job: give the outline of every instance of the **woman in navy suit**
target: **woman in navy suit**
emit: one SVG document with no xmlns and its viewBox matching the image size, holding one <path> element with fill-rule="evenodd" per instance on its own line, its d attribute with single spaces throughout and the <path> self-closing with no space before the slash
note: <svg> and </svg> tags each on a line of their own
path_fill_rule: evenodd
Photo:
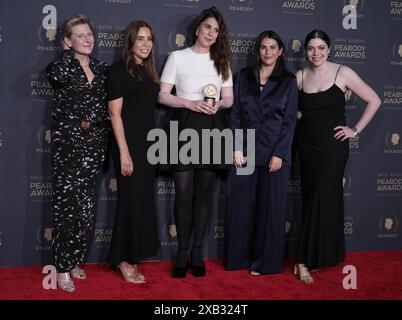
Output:
<svg viewBox="0 0 402 320">
<path fill-rule="evenodd" d="M 231 129 L 255 129 L 255 171 L 250 175 L 237 175 L 238 171 L 234 169 L 230 174 L 228 180 L 228 206 L 225 229 L 225 269 L 234 270 L 249 268 L 251 275 L 256 275 L 282 272 L 284 268 L 285 219 L 288 187 L 288 178 L 291 162 L 291 146 L 295 128 L 298 99 L 297 81 L 294 75 L 286 71 L 284 59 L 284 45 L 278 34 L 273 31 L 264 31 L 257 37 L 254 63 L 254 67 L 242 69 L 235 80 L 234 102 L 231 113 Z M 234 155 L 234 164 L 237 169 L 245 164 L 246 154 L 236 143 Z"/>
</svg>

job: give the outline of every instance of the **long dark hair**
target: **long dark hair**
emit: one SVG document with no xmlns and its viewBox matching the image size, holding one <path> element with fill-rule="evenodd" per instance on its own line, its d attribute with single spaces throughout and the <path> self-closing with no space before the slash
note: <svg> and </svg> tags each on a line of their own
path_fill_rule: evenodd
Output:
<svg viewBox="0 0 402 320">
<path fill-rule="evenodd" d="M 132 49 L 139 31 L 140 27 L 145 27 L 149 29 L 152 35 L 153 43 L 155 43 L 155 39 L 154 34 L 151 27 L 144 21 L 131 21 L 125 30 L 125 34 L 123 44 L 122 58 L 123 62 L 126 66 L 128 72 L 133 76 L 142 81 L 140 74 L 140 66 L 136 64 L 133 51 Z M 151 51 L 146 59 L 143 60 L 143 64 L 148 74 L 154 82 L 159 83 L 159 77 L 155 66 L 154 49 L 154 45 Z"/>
<path fill-rule="evenodd" d="M 311 40 L 317 38 L 321 39 L 322 40 L 326 43 L 329 48 L 331 44 L 331 42 L 329 36 L 325 32 L 321 30 L 316 29 L 312 31 L 306 36 L 304 44 L 305 51 L 307 51 L 307 46 L 310 41 Z"/>
<path fill-rule="evenodd" d="M 198 17 L 196 23 L 196 29 L 200 26 L 202 22 L 211 17 L 216 19 L 218 23 L 219 28 L 219 32 L 218 37 L 215 43 L 211 46 L 210 51 L 210 58 L 214 61 L 214 65 L 218 73 L 222 76 L 223 80 L 227 80 L 229 77 L 230 63 L 229 54 L 228 31 L 222 15 L 215 6 L 202 11 Z"/>
<path fill-rule="evenodd" d="M 254 57 L 253 59 L 254 63 L 253 67 L 256 78 L 259 83 L 259 72 L 261 65 L 259 49 L 264 38 L 274 39 L 277 43 L 279 48 L 283 50 L 281 55 L 277 59 L 274 69 L 271 75 L 273 77 L 281 77 L 287 72 L 284 58 L 285 52 L 284 44 L 280 36 L 274 31 L 268 30 L 269 31 L 264 31 L 260 33 L 256 40 L 254 53 Z"/>
</svg>

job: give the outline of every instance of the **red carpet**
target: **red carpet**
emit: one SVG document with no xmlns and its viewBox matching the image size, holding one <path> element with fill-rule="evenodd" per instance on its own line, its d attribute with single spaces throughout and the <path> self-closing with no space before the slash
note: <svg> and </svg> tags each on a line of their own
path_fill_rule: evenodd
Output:
<svg viewBox="0 0 402 320">
<path fill-rule="evenodd" d="M 65 293 L 58 290 L 45 290 L 42 286 L 42 266 L 32 267 L 0 268 L 0 300 L 19 299 L 32 299 L 36 300 L 49 299 L 63 300 L 70 299 L 76 300 L 83 299 L 113 299 L 192 300 L 200 299 L 205 300 L 269 300 L 273 299 L 322 300 L 341 300 L 348 299 L 352 300 L 379 299 L 402 300 L 402 251 L 384 251 L 380 252 L 352 252 L 347 254 L 345 262 L 339 266 L 314 273 L 315 284 L 307 285 L 300 281 L 292 274 L 288 265 L 284 273 L 275 275 L 250 276 L 246 270 L 238 271 L 224 271 L 221 260 L 206 260 L 207 276 L 202 278 L 195 278 L 189 273 L 185 279 L 171 279 L 170 272 L 173 263 L 169 261 L 143 263 L 141 268 L 147 279 L 147 284 L 131 284 L 125 283 L 121 275 L 113 271 L 105 264 L 83 266 L 89 279 L 75 282 L 77 289 L 75 293 Z M 344 265 L 354 265 L 357 270 L 357 289 L 344 290 L 342 283 L 345 276 L 342 272 Z"/>
</svg>

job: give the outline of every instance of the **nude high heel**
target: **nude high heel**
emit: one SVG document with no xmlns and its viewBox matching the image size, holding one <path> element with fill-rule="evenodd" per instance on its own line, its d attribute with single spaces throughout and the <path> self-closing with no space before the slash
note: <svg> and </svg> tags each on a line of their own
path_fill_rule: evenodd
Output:
<svg viewBox="0 0 402 320">
<path fill-rule="evenodd" d="M 296 264 L 294 265 L 294 269 L 293 271 L 294 275 L 298 276 L 301 281 L 307 284 L 310 284 L 314 282 L 314 281 L 307 267 L 306 267 L 302 264 Z"/>
<path fill-rule="evenodd" d="M 118 271 L 119 269 L 125 281 L 131 283 L 135 283 L 139 284 L 141 283 L 145 283 L 145 279 L 139 276 L 132 266 L 126 262 L 121 262 L 117 267 Z"/>
</svg>

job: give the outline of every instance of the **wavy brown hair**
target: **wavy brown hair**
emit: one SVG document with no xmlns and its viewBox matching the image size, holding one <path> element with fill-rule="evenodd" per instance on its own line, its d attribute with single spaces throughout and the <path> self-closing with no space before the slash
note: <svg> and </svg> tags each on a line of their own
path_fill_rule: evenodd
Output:
<svg viewBox="0 0 402 320">
<path fill-rule="evenodd" d="M 123 44 L 122 58 L 123 62 L 126 66 L 128 72 L 134 77 L 142 81 L 140 74 L 140 66 L 135 63 L 135 59 L 133 50 L 133 46 L 136 40 L 140 28 L 145 27 L 149 29 L 151 33 L 152 37 L 153 45 L 155 42 L 155 37 L 151 27 L 144 21 L 133 21 L 128 24 L 125 30 L 125 34 Z M 157 72 L 155 64 L 154 52 L 154 44 L 147 58 L 143 60 L 143 64 L 148 74 L 155 83 L 159 83 L 159 76 Z"/>
<path fill-rule="evenodd" d="M 218 37 L 215 43 L 211 46 L 210 51 L 210 58 L 214 61 L 214 65 L 217 71 L 222 77 L 226 81 L 229 77 L 230 63 L 229 54 L 228 31 L 222 15 L 215 7 L 211 7 L 202 11 L 198 17 L 196 23 L 196 29 L 207 19 L 211 17 L 215 19 L 218 23 L 219 28 L 219 32 Z"/>
</svg>

